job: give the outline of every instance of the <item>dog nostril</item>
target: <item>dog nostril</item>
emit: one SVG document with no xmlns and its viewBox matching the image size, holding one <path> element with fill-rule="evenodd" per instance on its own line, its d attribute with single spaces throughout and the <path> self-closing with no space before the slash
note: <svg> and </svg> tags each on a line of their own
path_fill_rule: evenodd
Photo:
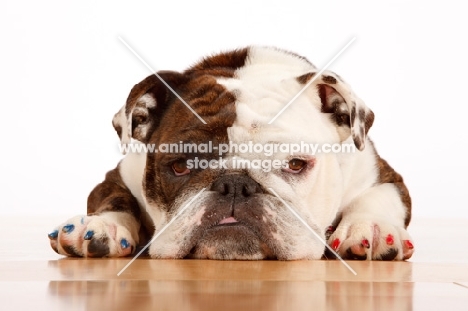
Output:
<svg viewBox="0 0 468 311">
<path fill-rule="evenodd" d="M 250 191 L 249 191 L 247 186 L 244 186 L 242 189 L 242 195 L 246 197 L 250 196 Z"/>
<path fill-rule="evenodd" d="M 256 193 L 263 192 L 258 183 L 253 180 L 249 176 L 233 174 L 223 176 L 213 183 L 212 190 L 217 192 L 221 195 L 226 196 L 237 196 L 246 198 L 251 196 Z"/>
<path fill-rule="evenodd" d="M 229 186 L 226 182 L 224 185 L 223 183 L 223 189 L 221 193 L 222 195 L 226 195 L 229 194 Z"/>
<path fill-rule="evenodd" d="M 242 189 L 242 195 L 246 197 L 248 197 L 255 193 L 257 187 L 254 185 L 244 185 Z"/>
</svg>

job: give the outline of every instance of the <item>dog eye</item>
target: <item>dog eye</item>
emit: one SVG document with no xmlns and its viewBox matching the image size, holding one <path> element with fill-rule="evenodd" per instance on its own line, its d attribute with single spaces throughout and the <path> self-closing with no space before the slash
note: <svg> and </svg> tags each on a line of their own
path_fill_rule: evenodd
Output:
<svg viewBox="0 0 468 311">
<path fill-rule="evenodd" d="M 299 159 L 293 159 L 289 161 L 288 166 L 288 171 L 294 173 L 298 173 L 305 167 L 306 163 L 306 161 Z"/>
<path fill-rule="evenodd" d="M 185 160 L 181 160 L 177 161 L 172 164 L 172 168 L 176 176 L 181 176 L 186 175 L 190 173 L 190 169 L 187 168 L 187 164 Z"/>
</svg>

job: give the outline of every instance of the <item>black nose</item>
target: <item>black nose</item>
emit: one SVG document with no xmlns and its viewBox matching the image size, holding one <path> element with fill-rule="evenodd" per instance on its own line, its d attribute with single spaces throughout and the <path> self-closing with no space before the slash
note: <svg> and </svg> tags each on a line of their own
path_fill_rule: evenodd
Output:
<svg viewBox="0 0 468 311">
<path fill-rule="evenodd" d="M 230 174 L 219 177 L 213 184 L 211 190 L 215 191 L 224 196 L 244 197 L 248 197 L 256 193 L 261 193 L 263 192 L 259 184 L 249 177 L 245 175 L 237 174 Z"/>
</svg>

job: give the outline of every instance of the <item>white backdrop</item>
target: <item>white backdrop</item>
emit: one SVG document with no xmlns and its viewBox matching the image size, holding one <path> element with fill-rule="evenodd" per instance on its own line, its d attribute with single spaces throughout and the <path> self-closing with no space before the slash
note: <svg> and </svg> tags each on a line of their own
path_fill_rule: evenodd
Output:
<svg viewBox="0 0 468 311">
<path fill-rule="evenodd" d="M 370 133 L 381 155 L 404 176 L 413 198 L 415 217 L 468 217 L 468 207 L 466 202 L 468 166 L 466 159 L 468 136 L 466 129 L 467 100 L 465 94 L 468 68 L 467 21 L 461 1 L 444 1 L 442 6 L 424 1 L 394 1 L 390 4 L 376 4 L 370 1 L 338 1 L 322 3 L 309 1 L 272 1 L 255 4 L 250 1 L 228 1 L 144 2 L 132 1 L 130 5 L 115 1 L 83 1 L 75 5 L 62 1 L 3 1 L 0 16 L 0 63 L 1 137 L 0 186 L 2 197 L 0 208 L 1 214 L 52 213 L 72 215 L 85 212 L 87 194 L 121 158 L 117 148 L 118 139 L 111 125 L 112 116 L 124 103 L 131 87 L 149 74 L 148 70 L 132 55 L 118 39 L 121 35 L 156 69 L 182 70 L 206 54 L 253 44 L 278 46 L 304 55 L 318 67 L 324 66 L 353 36 L 356 41 L 329 68 L 346 79 L 358 94 L 376 114 L 376 120 Z"/>
</svg>

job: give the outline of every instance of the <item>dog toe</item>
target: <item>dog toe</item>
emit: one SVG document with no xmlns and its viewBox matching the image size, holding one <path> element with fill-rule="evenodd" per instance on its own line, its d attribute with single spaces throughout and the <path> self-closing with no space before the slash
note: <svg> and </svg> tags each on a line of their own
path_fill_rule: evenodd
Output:
<svg viewBox="0 0 468 311">
<path fill-rule="evenodd" d="M 59 250 L 58 249 L 58 243 L 57 239 L 58 239 L 59 230 L 57 229 L 56 229 L 52 231 L 48 234 L 48 236 L 51 248 L 57 253 L 60 254 Z"/>
</svg>

